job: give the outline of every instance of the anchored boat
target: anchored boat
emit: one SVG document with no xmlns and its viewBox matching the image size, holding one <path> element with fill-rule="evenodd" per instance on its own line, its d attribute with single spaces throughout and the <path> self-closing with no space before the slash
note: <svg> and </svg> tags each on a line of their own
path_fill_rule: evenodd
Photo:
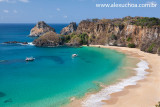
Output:
<svg viewBox="0 0 160 107">
<path fill-rule="evenodd" d="M 75 54 L 72 54 L 72 57 L 77 57 L 79 55 Z"/>
<path fill-rule="evenodd" d="M 29 61 L 34 61 L 36 59 L 32 57 L 28 57 L 24 60 Z"/>
</svg>

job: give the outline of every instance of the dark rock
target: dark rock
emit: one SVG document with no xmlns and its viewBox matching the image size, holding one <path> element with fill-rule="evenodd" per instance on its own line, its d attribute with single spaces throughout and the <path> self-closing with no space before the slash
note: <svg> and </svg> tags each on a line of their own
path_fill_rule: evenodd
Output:
<svg viewBox="0 0 160 107">
<path fill-rule="evenodd" d="M 4 103 L 8 103 L 13 102 L 11 98 L 6 100 L 5 99 Z"/>
<path fill-rule="evenodd" d="M 5 42 L 3 43 L 10 44 L 14 44 L 19 43 L 24 44 L 28 44 L 28 42 L 24 42 L 14 41 L 7 41 L 9 42 Z"/>
<path fill-rule="evenodd" d="M 21 44 L 28 44 L 28 42 L 24 42 Z"/>
<path fill-rule="evenodd" d="M 71 22 L 68 26 L 62 29 L 60 34 L 65 35 L 67 35 L 76 31 L 77 27 L 76 23 L 75 22 Z"/>
<path fill-rule="evenodd" d="M 41 21 L 37 23 L 35 27 L 31 29 L 30 34 L 29 36 L 38 37 L 48 32 L 55 32 L 55 29 L 46 24 L 44 21 Z"/>
<path fill-rule="evenodd" d="M 6 96 L 6 94 L 2 92 L 0 92 L 0 97 L 2 97 Z"/>
</svg>

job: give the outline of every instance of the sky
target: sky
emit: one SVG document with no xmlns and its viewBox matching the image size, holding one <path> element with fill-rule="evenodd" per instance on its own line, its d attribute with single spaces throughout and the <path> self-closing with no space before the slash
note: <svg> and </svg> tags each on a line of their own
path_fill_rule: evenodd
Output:
<svg viewBox="0 0 160 107">
<path fill-rule="evenodd" d="M 160 5 L 160 0 L 0 0 L 0 23 L 36 23 L 39 21 L 44 21 L 48 23 L 66 23 L 75 22 L 79 23 L 81 20 L 95 18 L 101 19 L 104 18 L 112 19 L 115 18 L 121 18 L 127 16 L 136 16 L 151 17 L 155 17 L 160 18 L 160 8 L 159 3 Z M 157 7 L 155 8 L 104 8 L 100 8 L 96 7 L 96 4 L 108 3 L 113 4 L 114 2 L 117 3 L 129 3 L 127 2 L 134 3 L 148 3 L 152 2 L 157 3 Z"/>
</svg>

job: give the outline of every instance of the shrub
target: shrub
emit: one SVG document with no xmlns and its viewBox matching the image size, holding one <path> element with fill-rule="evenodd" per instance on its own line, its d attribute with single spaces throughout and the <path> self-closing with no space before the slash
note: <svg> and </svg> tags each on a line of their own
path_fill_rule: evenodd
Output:
<svg viewBox="0 0 160 107">
<path fill-rule="evenodd" d="M 129 42 L 133 39 L 130 37 L 128 37 L 127 40 Z"/>
<path fill-rule="evenodd" d="M 71 37 L 71 35 L 65 35 L 63 38 L 65 43 L 68 43 L 70 41 Z"/>
<path fill-rule="evenodd" d="M 65 35 L 64 39 L 65 37 L 64 42 L 67 43 L 71 43 L 81 45 L 87 45 L 88 43 L 88 35 L 86 33 L 80 34 L 75 35 L 77 34 Z"/>
<path fill-rule="evenodd" d="M 76 35 L 72 37 L 70 41 L 70 43 L 76 46 L 82 45 L 81 42 L 81 38 Z"/>
<path fill-rule="evenodd" d="M 88 39 L 89 43 L 90 43 L 94 42 L 96 39 L 97 38 L 93 35 L 91 35 L 91 37 L 90 35 Z"/>
<path fill-rule="evenodd" d="M 153 17 L 152 18 L 146 17 L 142 17 L 144 18 L 140 18 L 135 21 L 135 24 L 139 26 L 146 26 L 150 27 L 156 25 L 160 25 L 160 19 Z"/>
<path fill-rule="evenodd" d="M 152 43 L 147 50 L 147 52 L 152 53 L 153 51 L 153 49 L 155 45 L 156 44 Z"/>
<path fill-rule="evenodd" d="M 135 48 L 136 47 L 134 43 L 131 43 L 127 45 L 129 46 L 127 47 L 131 48 Z"/>
<path fill-rule="evenodd" d="M 85 45 L 88 44 L 88 35 L 85 33 L 81 34 L 79 34 L 78 37 L 80 37 L 81 41 L 81 44 Z"/>
</svg>

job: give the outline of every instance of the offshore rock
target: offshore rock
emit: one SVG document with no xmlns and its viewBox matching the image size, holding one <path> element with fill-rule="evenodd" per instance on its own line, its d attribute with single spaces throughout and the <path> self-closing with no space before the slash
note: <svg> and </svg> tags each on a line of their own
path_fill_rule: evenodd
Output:
<svg viewBox="0 0 160 107">
<path fill-rule="evenodd" d="M 36 37 L 38 37 L 48 32 L 55 32 L 55 29 L 46 24 L 44 21 L 41 21 L 37 23 L 35 27 L 31 29 L 30 34 L 29 36 Z"/>
<path fill-rule="evenodd" d="M 42 47 L 48 47 L 48 46 L 52 47 L 62 45 L 62 41 L 59 35 L 53 32 L 48 32 L 44 34 L 38 38 L 33 41 L 33 44 L 35 44 L 35 46 Z"/>
</svg>

